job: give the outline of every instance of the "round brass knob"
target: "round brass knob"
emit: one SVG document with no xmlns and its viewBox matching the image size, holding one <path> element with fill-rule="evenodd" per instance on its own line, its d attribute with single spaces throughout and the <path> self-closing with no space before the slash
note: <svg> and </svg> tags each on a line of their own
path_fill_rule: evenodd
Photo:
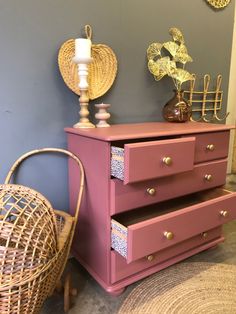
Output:
<svg viewBox="0 0 236 314">
<path fill-rule="evenodd" d="M 164 157 L 162 161 L 163 161 L 164 164 L 168 166 L 172 164 L 172 158 L 170 157 Z"/>
<path fill-rule="evenodd" d="M 174 238 L 174 234 L 171 232 L 166 231 L 165 233 L 164 231 L 164 236 L 165 236 L 167 240 L 172 240 Z"/>
<path fill-rule="evenodd" d="M 206 181 L 211 181 L 212 179 L 212 175 L 210 174 L 206 174 L 204 177 Z"/>
<path fill-rule="evenodd" d="M 153 261 L 155 257 L 154 255 L 149 255 L 146 257 L 149 262 Z"/>
<path fill-rule="evenodd" d="M 229 214 L 227 210 L 222 210 L 221 212 L 220 210 L 220 215 L 223 217 L 228 217 Z"/>
<path fill-rule="evenodd" d="M 215 150 L 215 146 L 213 144 L 209 144 L 209 146 L 208 144 L 206 148 L 208 149 L 206 150 L 213 151 Z"/>
<path fill-rule="evenodd" d="M 208 237 L 208 233 L 206 232 L 204 232 L 201 234 L 202 238 L 206 239 Z"/>
<path fill-rule="evenodd" d="M 147 193 L 152 196 L 156 194 L 156 189 L 154 188 L 147 188 Z"/>
</svg>

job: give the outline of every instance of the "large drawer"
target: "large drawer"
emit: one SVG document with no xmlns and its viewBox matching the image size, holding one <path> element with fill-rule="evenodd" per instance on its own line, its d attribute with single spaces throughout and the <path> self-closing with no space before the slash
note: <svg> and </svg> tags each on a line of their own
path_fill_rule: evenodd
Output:
<svg viewBox="0 0 236 314">
<path fill-rule="evenodd" d="M 122 181 L 118 179 L 111 179 L 110 196 L 110 204 L 111 214 L 121 213 L 127 210 L 152 204 L 180 196 L 215 187 L 225 184 L 227 164 L 227 160 L 212 161 L 211 163 L 204 163 L 195 165 L 193 170 L 162 178 L 125 185 L 124 185 Z"/>
<path fill-rule="evenodd" d="M 195 144 L 195 137 L 189 137 L 187 138 L 183 138 L 153 141 L 135 143 L 125 144 L 124 148 L 118 147 L 111 147 L 111 175 L 124 181 L 124 184 L 162 177 L 186 171 L 193 169 Z M 183 158 L 183 153 L 188 158 Z"/>
<path fill-rule="evenodd" d="M 181 242 L 207 230 L 212 229 L 236 218 L 236 193 L 221 189 L 217 189 L 201 192 L 177 199 L 160 203 L 155 205 L 120 214 L 114 216 L 111 222 L 111 247 L 124 257 L 125 257 L 128 263 Z"/>
<path fill-rule="evenodd" d="M 119 254 L 115 251 L 111 251 L 111 282 L 113 283 L 132 275 L 169 260 L 185 252 L 187 252 L 195 248 L 204 246 L 206 249 L 215 244 L 210 244 L 213 240 L 220 239 L 222 240 L 222 226 L 206 231 L 197 235 L 192 238 L 188 239 L 170 247 L 146 256 L 142 258 L 131 263 L 127 264 L 126 260 Z"/>
<path fill-rule="evenodd" d="M 194 163 L 199 163 L 204 161 L 208 161 L 222 158 L 226 158 L 228 154 L 230 132 L 228 129 L 227 131 L 215 132 L 200 134 L 193 134 L 196 139 L 195 152 Z M 184 138 L 188 138 L 188 136 L 184 136 Z"/>
</svg>

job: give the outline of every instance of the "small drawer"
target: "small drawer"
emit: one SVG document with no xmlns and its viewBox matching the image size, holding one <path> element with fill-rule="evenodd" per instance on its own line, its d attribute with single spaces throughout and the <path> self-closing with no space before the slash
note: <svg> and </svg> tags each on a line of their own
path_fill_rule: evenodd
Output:
<svg viewBox="0 0 236 314">
<path fill-rule="evenodd" d="M 221 238 L 222 232 L 222 226 L 210 230 L 206 230 L 205 232 L 177 244 L 166 249 L 164 249 L 158 252 L 155 252 L 140 259 L 131 263 L 127 264 L 126 260 L 119 254 L 115 251 L 111 251 L 111 282 L 113 283 L 123 279 L 127 277 L 154 266 L 162 263 L 182 254 L 191 250 L 194 248 L 204 246 L 217 238 Z"/>
<path fill-rule="evenodd" d="M 214 228 L 236 218 L 236 210 L 235 205 L 236 197 L 236 193 L 221 189 L 217 189 L 201 192 L 177 199 L 160 203 L 155 205 L 120 214 L 114 216 L 111 222 L 111 247 L 124 257 L 129 263 L 148 255 L 174 245 L 192 237 L 200 233 Z"/>
<path fill-rule="evenodd" d="M 123 148 L 111 146 L 111 175 L 124 181 L 124 184 L 162 177 L 186 171 L 193 169 L 195 144 L 195 137 L 184 138 L 172 139 L 156 141 L 144 142 L 125 144 Z"/>
<path fill-rule="evenodd" d="M 195 152 L 194 163 L 199 163 L 204 161 L 208 161 L 222 158 L 226 158 L 228 154 L 230 131 L 228 130 L 229 131 L 214 132 L 194 135 L 196 139 L 196 147 Z M 183 138 L 187 138 L 187 135 L 186 137 Z"/>
<path fill-rule="evenodd" d="M 206 163 L 202 163 L 194 166 L 194 169 L 189 171 L 170 176 L 148 181 L 144 181 L 126 185 L 124 185 L 122 181 L 117 179 L 111 179 L 110 194 L 110 203 L 111 215 L 123 212 L 131 209 L 145 206 L 173 198 L 212 188 L 225 184 L 227 164 L 227 160 L 223 159 Z"/>
</svg>

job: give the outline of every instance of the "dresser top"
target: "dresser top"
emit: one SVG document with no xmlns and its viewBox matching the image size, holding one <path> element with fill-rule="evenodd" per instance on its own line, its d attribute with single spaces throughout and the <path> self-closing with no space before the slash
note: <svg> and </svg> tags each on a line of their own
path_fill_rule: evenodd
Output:
<svg viewBox="0 0 236 314">
<path fill-rule="evenodd" d="M 185 134 L 201 133 L 221 131 L 227 130 L 235 128 L 233 125 L 213 124 L 209 123 L 191 122 L 180 123 L 160 122 L 147 122 L 145 123 L 121 124 L 110 125 L 112 127 L 102 128 L 91 128 L 87 129 L 77 128 L 65 128 L 65 132 L 80 135 L 86 137 L 98 139 L 104 141 L 113 141 L 129 139 L 157 137 L 178 135 Z"/>
</svg>

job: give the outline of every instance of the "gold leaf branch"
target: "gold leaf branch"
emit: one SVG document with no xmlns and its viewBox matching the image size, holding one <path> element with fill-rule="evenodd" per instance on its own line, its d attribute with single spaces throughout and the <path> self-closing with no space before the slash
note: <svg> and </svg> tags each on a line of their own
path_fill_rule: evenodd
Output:
<svg viewBox="0 0 236 314">
<path fill-rule="evenodd" d="M 173 41 L 164 42 L 163 44 L 159 43 L 153 43 L 148 47 L 147 52 L 148 64 L 148 68 L 150 72 L 154 76 L 155 80 L 159 81 L 161 79 L 166 75 L 172 78 L 175 86 L 177 90 L 181 90 L 181 87 L 183 83 L 189 80 L 193 80 L 193 76 L 189 72 L 184 69 L 186 63 L 193 61 L 187 50 L 182 32 L 176 28 L 170 28 L 169 33 L 172 37 Z M 162 52 L 164 49 L 164 52 L 168 52 L 170 56 L 163 56 Z M 182 68 L 177 68 L 177 63 L 182 64 Z"/>
</svg>

